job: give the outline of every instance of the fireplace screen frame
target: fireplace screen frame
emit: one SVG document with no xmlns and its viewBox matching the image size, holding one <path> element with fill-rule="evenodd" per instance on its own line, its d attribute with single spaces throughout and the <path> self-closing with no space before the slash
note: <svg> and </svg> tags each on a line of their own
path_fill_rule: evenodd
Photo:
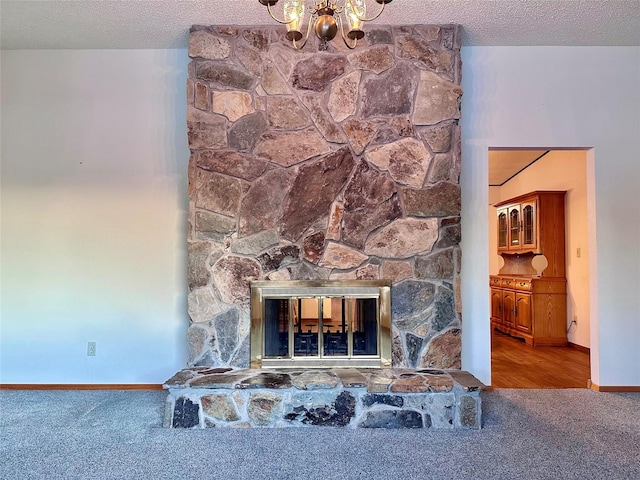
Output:
<svg viewBox="0 0 640 480">
<path fill-rule="evenodd" d="M 390 294 L 391 282 L 386 280 L 294 280 L 292 281 L 253 281 L 250 288 L 251 316 L 251 357 L 250 364 L 251 368 L 295 368 L 299 367 L 312 368 L 391 368 L 391 317 Z M 299 299 L 310 298 L 376 299 L 377 305 L 376 313 L 377 329 L 376 355 L 354 355 L 351 347 L 346 355 L 338 356 L 323 356 L 322 349 L 318 348 L 318 356 L 295 356 L 295 348 L 289 348 L 287 356 L 265 357 L 265 299 Z M 349 327 L 349 343 L 354 340 Z M 320 344 L 322 344 L 323 335 L 318 334 Z M 290 334 L 290 339 L 294 336 Z"/>
</svg>

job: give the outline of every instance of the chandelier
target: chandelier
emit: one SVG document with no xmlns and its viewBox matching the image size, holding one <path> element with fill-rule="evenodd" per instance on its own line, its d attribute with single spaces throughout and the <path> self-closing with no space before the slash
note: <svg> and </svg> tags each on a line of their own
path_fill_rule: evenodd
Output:
<svg viewBox="0 0 640 480">
<path fill-rule="evenodd" d="M 325 43 L 334 39 L 339 30 L 346 45 L 351 49 L 355 48 L 358 40 L 364 38 L 364 33 L 361 27 L 364 22 L 373 20 L 380 16 L 386 4 L 393 0 L 375 0 L 380 6 L 375 14 L 367 19 L 367 3 L 372 3 L 368 0 L 317 0 L 314 7 L 305 7 L 304 0 L 284 0 L 283 13 L 283 18 L 278 18 L 271 8 L 278 3 L 278 0 L 257 0 L 263 5 L 267 7 L 269 13 L 274 20 L 287 26 L 286 38 L 291 41 L 295 49 L 302 49 L 307 41 L 312 27 L 320 40 Z M 300 31 L 308 12 L 308 23 L 305 36 Z M 345 34 L 345 23 L 348 30 Z M 297 43 L 304 38 L 303 43 Z"/>
</svg>

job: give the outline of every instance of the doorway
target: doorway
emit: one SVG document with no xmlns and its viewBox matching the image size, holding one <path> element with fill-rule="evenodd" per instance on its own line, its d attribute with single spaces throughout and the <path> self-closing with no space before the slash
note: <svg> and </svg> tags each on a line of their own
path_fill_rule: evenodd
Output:
<svg viewBox="0 0 640 480">
<path fill-rule="evenodd" d="M 498 275 L 504 264 L 503 257 L 498 254 L 498 229 L 496 211 L 493 204 L 534 191 L 549 190 L 565 191 L 565 257 L 567 296 L 566 330 L 568 347 L 544 347 L 527 345 L 524 341 L 492 329 L 491 338 L 492 385 L 500 388 L 587 388 L 590 374 L 589 254 L 587 176 L 587 149 L 510 149 L 489 149 L 489 259 L 490 275 Z"/>
</svg>

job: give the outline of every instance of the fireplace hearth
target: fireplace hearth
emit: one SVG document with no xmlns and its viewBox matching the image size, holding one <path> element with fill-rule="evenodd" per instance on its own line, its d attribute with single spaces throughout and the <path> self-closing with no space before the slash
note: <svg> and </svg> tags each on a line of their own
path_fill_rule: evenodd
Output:
<svg viewBox="0 0 640 480">
<path fill-rule="evenodd" d="M 220 427 L 242 428 L 263 427 L 300 427 L 391 428 L 434 428 L 439 429 L 470 428 L 477 429 L 481 427 L 481 391 L 484 386 L 468 373 L 455 370 L 447 371 L 432 369 L 409 370 L 405 369 L 359 369 L 347 368 L 325 369 L 284 369 L 239 370 L 196 367 L 184 369 L 166 382 L 164 386 L 169 392 L 166 404 L 164 426 L 170 428 L 197 428 Z"/>
</svg>

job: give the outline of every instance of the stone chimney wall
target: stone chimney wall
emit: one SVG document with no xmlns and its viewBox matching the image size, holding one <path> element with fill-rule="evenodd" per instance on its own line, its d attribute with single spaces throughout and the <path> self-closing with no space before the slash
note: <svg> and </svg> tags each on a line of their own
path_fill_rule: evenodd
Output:
<svg viewBox="0 0 640 480">
<path fill-rule="evenodd" d="M 456 25 L 389 27 L 367 25 L 366 37 L 355 50 L 349 50 L 338 38 L 323 48 L 315 38 L 299 52 L 285 39 L 283 27 L 194 26 L 190 34 L 187 120 L 190 150 L 189 177 L 188 277 L 189 281 L 188 309 L 191 321 L 188 331 L 189 366 L 249 367 L 249 283 L 254 280 L 363 279 L 392 279 L 393 367 L 460 368 L 461 335 L 460 286 L 460 130 L 461 28 Z"/>
</svg>

